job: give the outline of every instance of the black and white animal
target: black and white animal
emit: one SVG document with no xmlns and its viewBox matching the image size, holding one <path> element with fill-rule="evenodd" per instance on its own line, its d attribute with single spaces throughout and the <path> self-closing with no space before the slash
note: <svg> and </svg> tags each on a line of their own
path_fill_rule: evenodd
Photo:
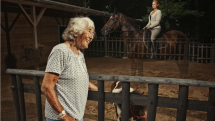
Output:
<svg viewBox="0 0 215 121">
<path fill-rule="evenodd" d="M 132 120 L 141 121 L 147 121 L 147 107 L 145 106 L 134 105 L 130 104 L 129 109 L 129 120 L 127 121 L 134 121 Z M 111 92 L 114 93 L 121 93 L 122 91 L 122 82 L 118 81 L 119 82 L 114 82 L 111 87 Z M 121 104 L 114 103 L 115 108 L 116 110 L 118 121 L 121 121 Z M 142 93 L 130 87 L 130 93 L 142 94 Z"/>
</svg>

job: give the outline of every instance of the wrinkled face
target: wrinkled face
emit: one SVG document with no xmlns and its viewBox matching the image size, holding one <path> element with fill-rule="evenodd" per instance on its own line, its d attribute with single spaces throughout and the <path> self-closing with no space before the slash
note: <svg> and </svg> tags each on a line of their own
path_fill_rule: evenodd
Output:
<svg viewBox="0 0 215 121">
<path fill-rule="evenodd" d="M 94 35 L 94 28 L 92 27 L 88 27 L 87 29 L 83 31 L 83 33 L 79 36 L 78 37 L 77 42 L 78 40 L 77 44 L 77 48 L 80 49 L 87 49 L 89 44 L 93 39 Z"/>
<path fill-rule="evenodd" d="M 116 27 L 116 25 L 115 27 L 117 20 L 118 22 L 118 17 L 115 13 L 114 15 L 110 16 L 109 20 L 107 22 L 104 26 L 101 31 L 102 35 L 107 35 L 108 33 L 109 31 L 110 33 L 110 30 L 114 29 L 115 31 Z"/>
<path fill-rule="evenodd" d="M 157 9 L 159 5 L 159 4 L 156 3 L 158 2 L 152 2 L 152 7 L 153 9 Z"/>
</svg>

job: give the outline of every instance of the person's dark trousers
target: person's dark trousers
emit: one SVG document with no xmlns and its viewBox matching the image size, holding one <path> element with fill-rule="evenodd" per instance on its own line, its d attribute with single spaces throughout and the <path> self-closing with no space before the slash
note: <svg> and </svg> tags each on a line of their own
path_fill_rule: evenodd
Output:
<svg viewBox="0 0 215 121">
<path fill-rule="evenodd" d="M 157 44 L 156 39 L 159 34 L 161 30 L 161 28 L 152 28 L 154 29 L 150 29 L 151 33 L 151 39 L 153 51 L 153 57 L 151 57 L 156 59 L 157 55 Z"/>
<path fill-rule="evenodd" d="M 157 56 L 157 43 L 155 39 L 152 43 L 151 41 L 153 49 L 153 56 L 150 58 L 155 58 L 156 60 Z"/>
</svg>

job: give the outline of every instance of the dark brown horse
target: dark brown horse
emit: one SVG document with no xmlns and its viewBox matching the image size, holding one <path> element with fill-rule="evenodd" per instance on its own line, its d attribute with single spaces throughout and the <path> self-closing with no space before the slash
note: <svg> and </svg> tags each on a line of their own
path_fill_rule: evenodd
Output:
<svg viewBox="0 0 215 121">
<path fill-rule="evenodd" d="M 148 52 L 147 43 L 146 32 L 144 31 L 137 31 L 140 30 L 133 20 L 127 17 L 115 9 L 114 13 L 107 22 L 104 26 L 101 31 L 103 35 L 107 35 L 111 30 L 117 30 L 121 31 L 121 35 L 126 46 L 126 50 L 128 58 L 130 59 L 131 69 L 131 74 L 132 76 L 136 75 L 136 70 L 138 70 L 138 74 L 139 76 L 143 76 L 143 61 L 139 58 L 144 58 L 149 53 L 145 53 L 143 52 Z M 186 36 L 186 35 L 181 32 L 176 30 L 172 30 L 172 31 L 167 32 L 162 36 L 159 38 L 157 38 L 156 42 L 158 43 L 157 46 L 156 46 L 160 53 L 159 56 L 160 57 L 168 55 L 171 57 L 173 52 L 178 54 L 176 59 L 178 59 L 177 64 L 179 68 L 181 78 L 187 78 L 188 74 L 189 61 L 188 60 L 188 50 L 187 48 L 188 44 L 188 40 Z"/>
</svg>

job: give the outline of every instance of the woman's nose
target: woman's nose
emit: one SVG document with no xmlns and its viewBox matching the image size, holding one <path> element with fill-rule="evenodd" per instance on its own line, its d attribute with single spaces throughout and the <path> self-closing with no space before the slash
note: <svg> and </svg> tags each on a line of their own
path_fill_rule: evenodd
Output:
<svg viewBox="0 0 215 121">
<path fill-rule="evenodd" d="M 93 39 L 93 33 L 89 33 L 89 38 L 92 39 Z"/>
</svg>

